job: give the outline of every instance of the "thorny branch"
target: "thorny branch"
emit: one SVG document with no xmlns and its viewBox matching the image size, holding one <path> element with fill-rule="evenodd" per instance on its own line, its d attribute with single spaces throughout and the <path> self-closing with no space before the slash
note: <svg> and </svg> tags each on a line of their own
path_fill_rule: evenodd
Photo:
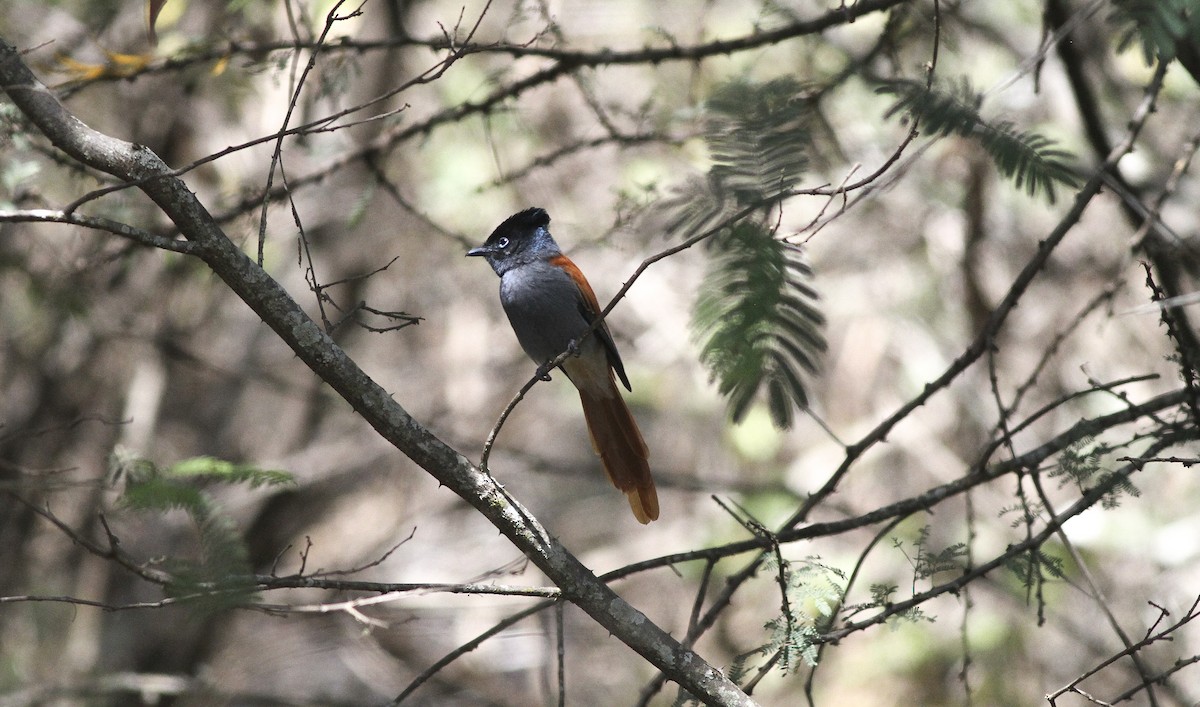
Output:
<svg viewBox="0 0 1200 707">
<path fill-rule="evenodd" d="M 614 593 L 552 536 L 520 505 L 505 497 L 468 461 L 421 425 L 387 392 L 364 373 L 271 277 L 234 245 L 196 197 L 151 150 L 94 131 L 72 115 L 26 67 L 18 51 L 6 42 L 0 42 L 0 84 L 14 104 L 57 148 L 78 161 L 127 180 L 140 182 L 142 190 L 197 248 L 199 256 L 313 372 L 334 389 L 388 442 L 465 500 L 498 528 L 562 589 L 565 597 L 659 668 L 670 675 L 692 693 L 715 703 L 747 706 L 754 703 L 731 681 Z"/>
<path fill-rule="evenodd" d="M 1053 456 L 1081 440 L 1130 423 L 1154 422 L 1159 440 L 1145 452 L 1117 459 L 1125 464 L 1102 485 L 1084 491 L 1074 503 L 1056 513 L 1042 497 L 1050 515 L 1022 541 L 991 560 L 867 618 L 847 621 L 822 636 L 818 650 L 855 632 L 875 626 L 939 596 L 952 593 L 1038 547 L 1062 529 L 1063 522 L 1094 506 L 1113 486 L 1153 462 L 1196 464 L 1194 458 L 1165 455 L 1174 442 L 1194 439 L 1195 432 L 1159 416 L 1196 403 L 1192 390 L 1180 390 L 1128 405 L 1119 412 L 1079 422 L 1042 445 L 998 462 L 992 457 L 1020 431 L 1068 401 L 1089 393 L 1114 389 L 1122 381 L 1067 395 L 1007 427 L 1007 422 L 1059 344 L 1084 317 L 1113 296 L 1110 288 L 1083 307 L 1074 324 L 1049 346 L 1032 374 L 1006 406 L 999 398 L 998 384 L 993 376 L 1003 430 L 961 477 L 871 512 L 834 521 L 808 523 L 808 517 L 838 491 L 844 478 L 870 449 L 883 443 L 894 429 L 986 355 L 995 363 L 996 338 L 1030 286 L 1103 186 L 1112 186 L 1118 160 L 1130 149 L 1153 107 L 1164 69 L 1160 65 L 1120 145 L 1103 150 L 1105 162 L 1078 194 L 1073 206 L 1032 255 L 980 333 L 957 360 L 919 394 L 846 449 L 843 462 L 779 530 L 711 548 L 671 554 L 620 568 L 600 577 L 604 582 L 688 562 L 704 562 L 704 576 L 694 601 L 683 646 L 691 647 L 731 603 L 740 586 L 757 572 L 764 553 L 775 553 L 783 566 L 782 545 L 885 524 L 860 556 L 845 592 L 849 592 L 868 553 L 887 532 L 905 518 L 1001 478 L 1037 473 Z M 480 101 L 462 104 L 421 122 L 387 130 L 374 141 L 280 187 L 267 187 L 217 216 L 220 222 L 240 215 L 253 207 L 317 182 L 356 160 L 365 160 L 380 181 L 405 208 L 420 216 L 385 176 L 379 160 L 399 143 L 472 115 L 485 115 L 501 104 L 581 68 L 672 61 L 691 61 L 743 51 L 824 29 L 902 4 L 899 0 L 847 4 L 813 21 L 792 23 L 781 29 L 755 32 L 739 39 L 621 51 L 579 51 L 542 46 L 461 41 L 451 36 L 428 40 L 400 39 L 374 43 L 343 39 L 230 45 L 180 58 L 151 63 L 134 75 L 155 73 L 251 51 L 311 50 L 310 67 L 320 54 L 418 46 L 447 52 L 445 58 L 419 77 L 371 101 L 290 129 L 286 118 L 277 132 L 204 158 L 179 170 L 149 173 L 76 200 L 63 210 L 3 211 L 0 220 L 57 222 L 110 233 L 138 244 L 203 257 L 212 255 L 209 243 L 146 232 L 128 225 L 76 213 L 78 207 L 116 189 L 146 187 L 252 145 L 275 141 L 277 158 L 286 137 L 345 128 L 335 121 L 399 94 L 405 88 L 437 79 L 455 60 L 473 54 L 503 54 L 552 62 L 529 75 L 497 89 Z M 430 666 L 394 700 L 400 702 L 440 670 L 512 624 L 576 595 L 578 588 L 525 587 L 484 584 L 389 584 L 302 573 L 289 577 L 255 576 L 255 587 L 264 591 L 304 587 L 369 594 L 338 602 L 298 605 L 256 603 L 245 608 L 284 613 L 344 612 L 369 625 L 378 624 L 359 609 L 430 592 L 493 594 L 547 599 L 512 615 Z M 163 584 L 171 578 L 125 554 L 116 536 L 105 526 L 108 545 L 85 538 L 45 509 L 33 509 L 90 553 L 118 563 L 148 581 Z M 832 200 L 873 184 L 894 166 L 918 133 L 915 127 L 878 169 L 854 183 L 794 191 L 790 196 L 825 196 Z M 611 129 L 605 137 L 577 141 L 529 164 L 531 168 L 609 142 L 631 144 L 661 139 L 652 133 L 625 135 Z M 1047 698 L 1080 691 L 1079 684 L 1112 663 L 1166 637 L 1196 616 L 1195 604 L 1184 619 L 1118 653 Z M 736 214 L 711 230 L 644 260 L 605 309 L 606 316 L 648 267 L 704 240 L 744 214 Z M 38 601 L 66 602 L 113 611 L 160 608 L 178 599 L 120 605 L 65 596 L 0 596 L 0 603 Z M 715 592 L 715 569 L 721 559 L 756 552 L 756 558 Z M 512 409 L 540 377 L 532 377 L 492 428 L 479 465 L 485 472 L 492 444 Z M 1139 691 L 1200 657 L 1155 675 L 1143 670 Z M 1141 234 L 1156 228 L 1158 207 L 1142 215 Z M 769 660 L 749 683 L 746 693 L 775 665 Z M 513 500 L 516 514 L 531 527 L 537 523 Z M 293 96 L 293 109 L 304 82 L 302 77 Z M 315 293 L 339 283 L 318 285 L 313 278 Z M 549 545 L 553 540 L 539 532 L 538 542 Z M 655 690 L 648 687 L 642 698 L 648 700 Z"/>
</svg>

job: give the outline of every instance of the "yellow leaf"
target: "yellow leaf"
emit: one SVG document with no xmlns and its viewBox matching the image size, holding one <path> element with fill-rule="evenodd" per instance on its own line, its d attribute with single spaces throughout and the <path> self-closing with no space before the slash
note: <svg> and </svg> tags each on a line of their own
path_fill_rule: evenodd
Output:
<svg viewBox="0 0 1200 707">
<path fill-rule="evenodd" d="M 84 81 L 96 79 L 104 75 L 106 71 L 106 66 L 102 64 L 94 64 L 77 61 L 71 57 L 61 54 L 56 56 L 56 61 L 64 72 L 70 75 L 72 80 Z"/>
<path fill-rule="evenodd" d="M 113 74 L 122 75 L 131 75 L 140 71 L 151 61 L 153 57 L 147 54 L 125 54 L 105 51 L 110 63 L 114 68 Z"/>
<path fill-rule="evenodd" d="M 61 70 L 69 75 L 69 80 L 83 82 L 98 79 L 104 77 L 126 77 L 135 75 L 141 72 L 153 59 L 152 55 L 132 54 L 125 54 L 106 51 L 106 63 L 98 64 L 79 61 L 67 55 L 57 55 L 55 59 Z"/>
</svg>

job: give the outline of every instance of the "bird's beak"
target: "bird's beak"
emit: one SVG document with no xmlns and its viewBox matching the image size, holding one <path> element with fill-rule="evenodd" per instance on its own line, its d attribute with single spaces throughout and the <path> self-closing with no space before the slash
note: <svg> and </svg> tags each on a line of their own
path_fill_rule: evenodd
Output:
<svg viewBox="0 0 1200 707">
<path fill-rule="evenodd" d="M 490 250 L 485 247 L 481 246 L 470 250 L 466 254 L 466 256 L 484 256 L 489 254 Z"/>
</svg>

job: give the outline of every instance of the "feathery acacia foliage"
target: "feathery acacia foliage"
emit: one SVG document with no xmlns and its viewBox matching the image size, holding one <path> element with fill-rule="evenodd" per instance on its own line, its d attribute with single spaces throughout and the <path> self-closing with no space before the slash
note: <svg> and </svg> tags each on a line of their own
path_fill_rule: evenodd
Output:
<svg viewBox="0 0 1200 707">
<path fill-rule="evenodd" d="M 1102 506 L 1110 509 L 1118 506 L 1122 495 L 1134 497 L 1140 496 L 1140 491 L 1129 479 L 1116 474 L 1105 466 L 1104 461 L 1111 451 L 1107 445 L 1095 442 L 1093 438 L 1085 438 L 1066 448 L 1060 455 L 1057 467 L 1046 472 L 1048 477 L 1058 479 L 1061 484 L 1074 483 L 1082 493 L 1094 487 L 1112 485 L 1111 490 L 1105 494 L 1101 502 Z"/>
<path fill-rule="evenodd" d="M 801 370 L 814 373 L 826 344 L 820 330 L 824 320 L 814 303 L 818 295 L 808 283 L 813 275 L 797 247 L 775 238 L 767 223 L 768 214 L 794 189 L 811 158 L 816 107 L 804 85 L 784 77 L 761 85 L 737 80 L 719 87 L 709 102 L 704 135 L 713 163 L 705 178 L 684 186 L 668 206 L 676 215 L 671 230 L 684 238 L 719 226 L 749 208 L 755 213 L 721 229 L 710 241 L 711 267 L 694 311 L 693 330 L 702 342 L 701 358 L 726 398 L 732 420 L 741 420 L 763 387 L 773 422 L 783 428 L 792 423 L 794 407 L 804 408 L 808 401 Z"/>
<path fill-rule="evenodd" d="M 710 176 L 732 196 L 740 207 L 756 204 L 770 205 L 786 195 L 787 190 L 795 186 L 809 163 L 813 140 L 813 121 L 817 118 L 815 108 L 805 87 L 793 79 L 785 77 L 760 85 L 738 80 L 727 83 L 717 89 L 707 103 L 708 118 L 704 135 L 714 163 Z"/>
<path fill-rule="evenodd" d="M 1023 186 L 1031 197 L 1042 192 L 1052 204 L 1056 199 L 1055 185 L 1076 186 L 1077 180 L 1069 162 L 1072 154 L 1056 146 L 1051 139 L 1031 131 L 1019 131 L 1011 121 L 988 122 L 979 113 L 983 97 L 974 92 L 965 80 L 952 88 L 939 85 L 928 86 L 921 81 L 898 80 L 885 83 L 876 90 L 880 93 L 895 95 L 897 99 L 884 115 L 889 118 L 899 114 L 919 120 L 927 133 L 937 137 L 956 135 L 978 141 L 1003 175 L 1012 179 L 1018 188 Z"/>
<path fill-rule="evenodd" d="M 821 631 L 826 630 L 841 605 L 846 579 L 845 573 L 814 556 L 798 562 L 784 561 L 781 568 L 772 561 L 765 563 L 766 569 L 779 572 L 784 592 L 782 615 L 767 621 L 764 627 L 771 633 L 770 641 L 759 650 L 764 656 L 779 655 L 779 668 L 786 674 L 796 671 L 801 665 L 816 666 L 818 657 L 817 644 Z"/>
<path fill-rule="evenodd" d="M 760 210 L 764 214 L 787 197 L 809 165 L 814 149 L 813 133 L 819 119 L 809 89 L 792 78 L 780 78 L 760 85 L 736 79 L 718 87 L 707 102 L 703 138 L 713 164 L 703 178 L 694 178 L 674 187 L 674 194 L 663 202 L 662 207 L 672 215 L 667 231 L 682 238 L 715 228 L 747 208 Z"/>
<path fill-rule="evenodd" d="M 1143 54 L 1148 64 L 1159 58 L 1167 62 L 1178 56 L 1181 43 L 1200 47 L 1200 10 L 1193 0 L 1114 0 L 1110 19 L 1124 30 L 1119 47 L 1123 50 L 1136 39 L 1140 42 Z"/>
<path fill-rule="evenodd" d="M 736 421 L 742 419 L 759 390 L 765 386 L 769 410 L 776 426 L 787 427 L 792 423 L 793 405 L 802 408 L 809 402 L 799 370 L 815 372 L 826 343 L 818 330 L 824 319 L 813 303 L 818 295 L 807 283 L 812 274 L 796 247 L 776 239 L 760 224 L 745 220 L 715 238 L 713 261 L 696 306 L 693 323 L 696 335 L 705 339 L 700 357 L 718 383 L 721 394 L 726 397 L 730 415 Z"/>
<path fill-rule="evenodd" d="M 207 615 L 253 599 L 252 573 L 246 545 L 236 525 L 200 486 L 201 482 L 233 484 L 246 483 L 252 487 L 284 485 L 294 483 L 292 475 L 282 471 L 261 469 L 209 457 L 194 457 L 163 468 L 144 458 L 118 451 L 111 461 L 110 477 L 115 480 L 125 477 L 125 488 L 120 498 L 120 505 L 130 510 L 149 511 L 184 510 L 196 527 L 200 549 L 199 556 L 193 560 L 175 559 L 164 567 L 173 578 L 166 588 L 169 595 L 186 599 L 199 615 Z"/>
</svg>

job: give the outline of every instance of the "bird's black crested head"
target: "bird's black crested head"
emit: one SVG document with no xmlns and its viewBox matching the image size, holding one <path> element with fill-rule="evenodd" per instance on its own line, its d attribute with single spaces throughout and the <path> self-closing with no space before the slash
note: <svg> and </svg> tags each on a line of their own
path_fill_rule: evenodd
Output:
<svg viewBox="0 0 1200 707">
<path fill-rule="evenodd" d="M 556 255 L 560 252 L 547 228 L 550 218 L 547 212 L 539 207 L 532 207 L 519 212 L 506 219 L 495 229 L 482 246 L 471 250 L 466 255 L 485 257 L 500 276 L 508 269 L 518 264 Z"/>
<path fill-rule="evenodd" d="M 509 217 L 496 228 L 492 236 L 503 231 L 532 232 L 539 228 L 546 228 L 550 221 L 550 216 L 542 207 L 531 207 Z"/>
</svg>

